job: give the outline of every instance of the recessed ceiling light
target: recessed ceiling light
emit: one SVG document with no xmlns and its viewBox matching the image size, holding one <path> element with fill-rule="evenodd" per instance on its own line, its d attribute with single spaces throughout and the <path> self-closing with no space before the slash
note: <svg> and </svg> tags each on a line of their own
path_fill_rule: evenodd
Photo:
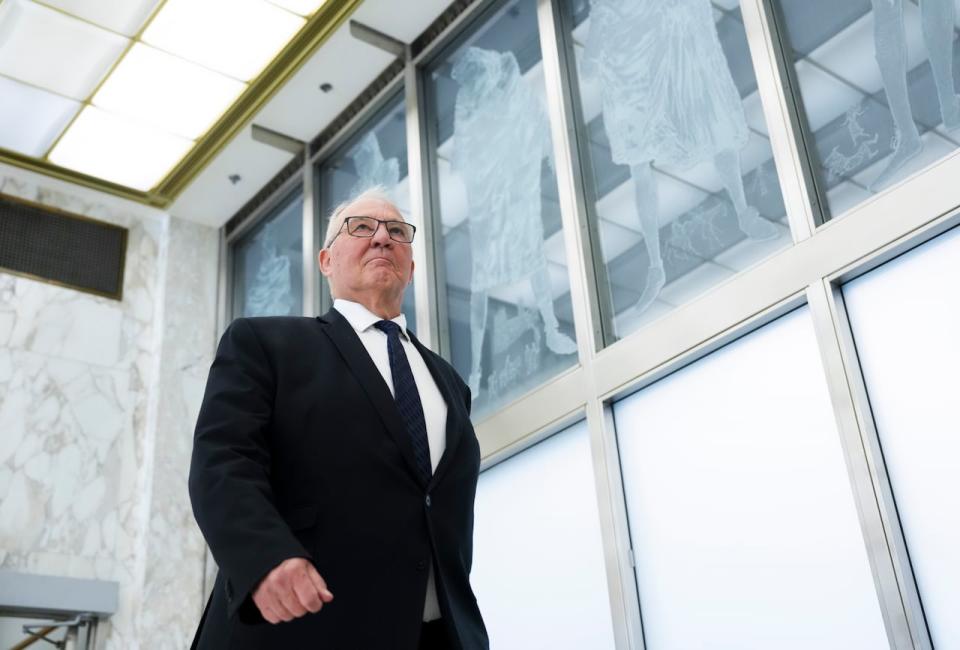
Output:
<svg viewBox="0 0 960 650">
<path fill-rule="evenodd" d="M 303 16 L 308 16 L 314 13 L 324 4 L 326 0 L 266 0 L 272 4 Z"/>
<path fill-rule="evenodd" d="M 0 103 L 0 147 L 35 157 L 42 157 L 60 133 L 82 106 L 79 102 L 0 76 L 0 95 L 3 99 Z"/>
<path fill-rule="evenodd" d="M 143 34 L 142 41 L 242 81 L 250 81 L 260 72 L 305 24 L 305 19 L 261 0 L 167 0 Z"/>
<path fill-rule="evenodd" d="M 246 87 L 243 83 L 138 42 L 126 55 L 93 98 L 92 103 L 109 111 L 139 120 L 168 132 L 190 139 L 198 139 Z"/>
<path fill-rule="evenodd" d="M 88 105 L 79 115 L 54 148 L 49 157 L 55 164 L 132 188 L 145 191 L 155 187 L 193 145 L 192 141 L 146 127 L 141 124 Z"/>
</svg>

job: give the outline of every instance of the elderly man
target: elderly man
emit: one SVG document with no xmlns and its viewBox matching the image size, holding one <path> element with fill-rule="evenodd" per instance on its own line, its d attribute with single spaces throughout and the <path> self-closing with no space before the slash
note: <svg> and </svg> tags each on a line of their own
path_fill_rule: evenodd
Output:
<svg viewBox="0 0 960 650">
<path fill-rule="evenodd" d="M 406 328 L 400 305 L 414 268 L 411 246 L 415 230 L 381 192 L 368 191 L 334 211 L 318 261 L 335 299 L 333 309 L 320 318 L 281 317 L 237 319 L 225 331 L 212 367 L 196 429 L 189 483 L 194 512 L 220 570 L 193 644 L 199 649 L 270 648 L 366 649 L 488 648 L 487 634 L 469 582 L 472 555 L 473 507 L 479 468 L 479 446 L 469 419 L 470 391 L 451 366 L 424 346 Z"/>
</svg>

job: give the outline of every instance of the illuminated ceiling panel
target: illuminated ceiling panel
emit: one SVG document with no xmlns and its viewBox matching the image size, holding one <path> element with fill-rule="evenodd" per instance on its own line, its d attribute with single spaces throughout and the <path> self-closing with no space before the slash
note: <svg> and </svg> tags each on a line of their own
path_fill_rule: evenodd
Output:
<svg viewBox="0 0 960 650">
<path fill-rule="evenodd" d="M 199 138 L 246 87 L 243 83 L 138 42 L 128 53 L 93 98 L 92 103 L 96 106 L 146 123 L 167 132 L 191 139 Z"/>
<path fill-rule="evenodd" d="M 0 5 L 0 74 L 79 100 L 86 98 L 129 43 L 128 39 L 42 6 L 23 0 L 4 0 Z"/>
<path fill-rule="evenodd" d="M 59 134 L 80 108 L 80 103 L 31 86 L 2 77 L 0 77 L 0 95 L 3 99 L 0 103 L 0 147 L 12 150 L 29 156 L 42 157 Z"/>
<path fill-rule="evenodd" d="M 149 44 L 243 81 L 251 81 L 300 29 L 306 23 L 303 18 L 261 0 L 168 0 L 145 30 L 142 40 Z"/>
<path fill-rule="evenodd" d="M 132 37 L 141 27 L 159 0 L 42 0 L 42 4 L 59 9 L 64 12 L 101 26 L 111 31 Z"/>
<path fill-rule="evenodd" d="M 325 0 L 266 0 L 272 4 L 303 16 L 308 16 L 312 14 L 324 4 Z"/>
<path fill-rule="evenodd" d="M 148 128 L 93 107 L 86 107 L 57 144 L 49 157 L 55 164 L 132 188 L 146 191 L 154 187 L 192 146 L 192 141 Z"/>
</svg>

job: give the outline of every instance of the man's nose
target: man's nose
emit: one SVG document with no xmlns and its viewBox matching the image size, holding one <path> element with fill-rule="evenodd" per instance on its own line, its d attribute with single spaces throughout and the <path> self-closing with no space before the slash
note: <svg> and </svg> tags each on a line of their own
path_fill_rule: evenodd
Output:
<svg viewBox="0 0 960 650">
<path fill-rule="evenodd" d="M 379 223 L 373 238 L 373 243 L 382 246 L 388 246 L 392 245 L 393 241 L 389 236 L 388 229 L 388 224 L 384 223 Z"/>
</svg>

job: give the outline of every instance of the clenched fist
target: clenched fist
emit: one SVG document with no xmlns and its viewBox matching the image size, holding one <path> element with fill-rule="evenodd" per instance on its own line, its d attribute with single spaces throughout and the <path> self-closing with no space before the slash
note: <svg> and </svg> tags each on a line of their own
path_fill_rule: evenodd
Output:
<svg viewBox="0 0 960 650">
<path fill-rule="evenodd" d="M 290 558 L 277 565 L 260 583 L 253 592 L 253 600 L 263 617 L 272 624 L 287 622 L 304 615 L 308 612 L 315 613 L 320 611 L 324 603 L 329 603 L 333 598 L 333 594 L 329 591 L 325 582 L 311 562 L 303 558 Z"/>
</svg>

